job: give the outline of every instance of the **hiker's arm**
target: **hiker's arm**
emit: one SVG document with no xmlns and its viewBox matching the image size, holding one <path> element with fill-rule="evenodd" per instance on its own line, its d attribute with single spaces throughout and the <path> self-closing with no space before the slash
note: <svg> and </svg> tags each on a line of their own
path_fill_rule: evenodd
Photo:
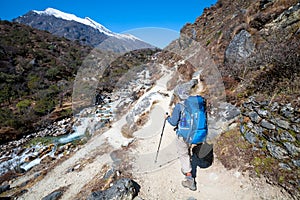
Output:
<svg viewBox="0 0 300 200">
<path fill-rule="evenodd" d="M 173 126 L 177 126 L 180 119 L 180 105 L 178 104 L 176 104 L 173 110 L 172 115 L 167 118 L 167 121 Z"/>
</svg>

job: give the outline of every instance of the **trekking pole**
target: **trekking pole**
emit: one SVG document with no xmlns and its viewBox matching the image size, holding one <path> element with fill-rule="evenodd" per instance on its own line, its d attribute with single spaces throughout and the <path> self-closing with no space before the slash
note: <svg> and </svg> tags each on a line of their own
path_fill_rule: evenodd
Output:
<svg viewBox="0 0 300 200">
<path fill-rule="evenodd" d="M 162 130 L 161 134 L 158 148 L 155 159 L 155 164 L 157 161 L 157 159 L 160 147 L 162 139 L 163 134 L 165 126 L 165 125 L 167 118 L 165 118 Z M 168 115 L 167 111 L 166 114 L 167 115 Z"/>
</svg>

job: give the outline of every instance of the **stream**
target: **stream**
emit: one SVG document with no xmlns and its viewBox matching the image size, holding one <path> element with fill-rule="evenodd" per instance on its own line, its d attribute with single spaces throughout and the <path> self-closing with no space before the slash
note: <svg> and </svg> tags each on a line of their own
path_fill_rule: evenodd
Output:
<svg viewBox="0 0 300 200">
<path fill-rule="evenodd" d="M 75 121 L 72 127 L 72 133 L 63 135 L 55 136 L 36 137 L 30 140 L 23 145 L 17 147 L 8 152 L 2 152 L 3 155 L 0 158 L 0 176 L 12 170 L 18 172 L 22 172 L 27 171 L 37 165 L 41 163 L 42 160 L 48 157 L 55 159 L 59 159 L 65 155 L 70 153 L 70 147 L 73 143 L 75 147 L 77 142 L 84 139 L 86 140 L 92 136 L 96 131 L 105 125 L 109 121 L 113 120 L 112 107 L 113 102 L 109 103 L 105 102 L 101 105 L 87 108 L 81 111 L 78 115 L 74 117 Z M 62 120 L 62 122 L 57 124 L 66 124 L 65 120 Z M 53 132 L 52 135 L 56 135 Z"/>
</svg>

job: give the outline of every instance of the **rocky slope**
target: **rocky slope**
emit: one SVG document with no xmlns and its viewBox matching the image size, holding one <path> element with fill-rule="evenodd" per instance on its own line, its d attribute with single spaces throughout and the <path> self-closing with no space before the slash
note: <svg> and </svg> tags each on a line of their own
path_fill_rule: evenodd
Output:
<svg viewBox="0 0 300 200">
<path fill-rule="evenodd" d="M 299 1 L 295 0 L 290 1 L 278 0 L 262 1 L 264 0 L 250 1 L 252 2 L 238 0 L 234 1 L 220 0 L 213 7 L 205 9 L 203 14 L 193 23 L 189 23 L 184 26 L 181 31 L 182 35 L 192 38 L 201 43 L 203 47 L 208 50 L 220 69 L 227 90 L 227 98 L 234 102 L 253 94 L 265 95 L 264 97 L 275 95 L 282 96 L 287 100 L 293 100 L 298 98 L 299 90 L 299 36 Z"/>
</svg>

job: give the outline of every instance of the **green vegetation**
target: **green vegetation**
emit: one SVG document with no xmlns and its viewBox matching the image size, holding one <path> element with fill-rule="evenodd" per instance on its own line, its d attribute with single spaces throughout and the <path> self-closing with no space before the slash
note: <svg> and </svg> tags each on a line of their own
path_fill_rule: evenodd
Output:
<svg viewBox="0 0 300 200">
<path fill-rule="evenodd" d="M 69 109 L 65 109 L 60 112 L 61 117 L 65 117 L 70 116 L 74 113 L 73 112 L 71 108 L 67 108 Z"/>
<path fill-rule="evenodd" d="M 53 80 L 58 76 L 60 72 L 58 68 L 52 68 L 48 69 L 46 73 L 46 77 L 47 77 L 51 80 Z"/>
<path fill-rule="evenodd" d="M 56 104 L 56 102 L 51 98 L 45 98 L 38 100 L 35 105 L 34 107 L 34 111 L 39 115 L 45 115 L 49 114 L 53 109 L 54 111 L 54 108 Z"/>
<path fill-rule="evenodd" d="M 15 118 L 14 120 L 14 115 L 12 111 L 8 108 L 4 107 L 5 108 L 0 108 L 0 120 L 2 124 L 3 127 L 15 127 L 18 123 L 18 122 Z"/>
<path fill-rule="evenodd" d="M 35 137 L 37 138 L 33 138 L 32 140 L 25 145 L 30 146 L 34 146 L 40 144 L 47 146 L 48 145 L 52 143 L 53 143 L 53 141 L 57 138 L 53 137 Z"/>
<path fill-rule="evenodd" d="M 206 42 L 206 46 L 208 46 L 211 42 L 211 40 L 207 40 Z"/>
<path fill-rule="evenodd" d="M 54 109 L 71 99 L 72 90 L 72 84 L 76 73 L 86 55 L 90 52 L 91 48 L 82 46 L 65 39 L 56 37 L 47 32 L 36 30 L 24 25 L 13 23 L 6 21 L 0 21 L 0 112 L 0 129 L 3 128 L 8 131 L 4 137 L 3 133 L 0 138 L 0 143 L 7 141 L 28 132 L 33 132 L 37 126 L 46 125 L 52 121 L 44 117 L 47 115 L 54 121 L 56 117 L 67 116 L 73 113 L 69 110 L 62 110 L 62 113 L 57 113 L 52 118 L 51 114 Z"/>
<path fill-rule="evenodd" d="M 262 173 L 271 172 L 273 171 L 273 166 L 276 166 L 276 160 L 272 157 L 259 157 L 255 156 L 251 163 L 254 167 L 254 169 L 258 176 L 260 176 Z"/>
<path fill-rule="evenodd" d="M 26 99 L 24 100 L 22 100 L 16 104 L 16 108 L 17 107 L 19 112 L 22 113 L 26 112 L 24 111 L 30 108 L 28 107 L 30 107 L 32 102 L 30 100 Z"/>
</svg>

